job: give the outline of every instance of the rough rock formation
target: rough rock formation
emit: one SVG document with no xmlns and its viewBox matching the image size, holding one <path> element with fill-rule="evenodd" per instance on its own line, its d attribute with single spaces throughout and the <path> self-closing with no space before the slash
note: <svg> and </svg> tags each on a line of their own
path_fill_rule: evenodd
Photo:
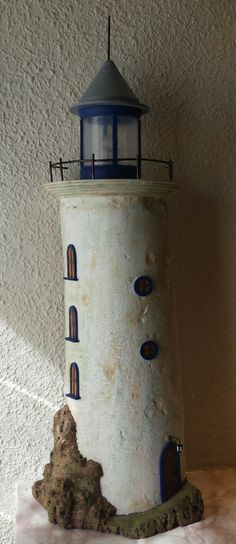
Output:
<svg viewBox="0 0 236 544">
<path fill-rule="evenodd" d="M 64 528 L 78 528 L 85 529 L 102 530 L 105 522 L 114 514 L 116 510 L 101 494 L 100 479 L 103 474 L 102 468 L 100 464 L 91 460 L 87 460 L 82 456 L 78 450 L 76 438 L 76 426 L 73 418 L 68 406 L 66 405 L 55 414 L 54 419 L 53 433 L 54 437 L 54 447 L 51 453 L 50 459 L 50 463 L 45 466 L 43 480 L 37 481 L 32 488 L 33 496 L 47 509 L 49 520 Z"/>
<path fill-rule="evenodd" d="M 145 538 L 174 528 L 178 526 L 183 526 L 201 520 L 203 512 L 203 503 L 200 491 L 186 481 L 179 492 L 167 502 L 145 512 L 126 515 L 115 515 L 116 508 L 101 495 L 100 479 L 103 474 L 101 465 L 93 460 L 86 460 L 79 452 L 76 439 L 76 425 L 67 404 L 55 414 L 53 431 L 54 437 L 54 446 L 50 458 L 50 463 L 45 466 L 43 480 L 35 482 L 32 489 L 33 495 L 48 511 L 49 520 L 64 528 L 75 528 L 95 530 L 117 534 L 132 538 Z"/>
</svg>

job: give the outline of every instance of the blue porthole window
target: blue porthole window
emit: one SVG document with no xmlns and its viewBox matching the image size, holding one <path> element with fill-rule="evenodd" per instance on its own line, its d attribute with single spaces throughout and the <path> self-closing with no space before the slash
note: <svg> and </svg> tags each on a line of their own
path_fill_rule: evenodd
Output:
<svg viewBox="0 0 236 544">
<path fill-rule="evenodd" d="M 150 340 L 143 343 L 140 350 L 140 353 L 143 359 L 147 360 L 151 360 L 157 357 L 158 353 L 158 346 L 156 342 Z"/>
<path fill-rule="evenodd" d="M 64 279 L 76 281 L 78 280 L 77 275 L 77 263 L 76 250 L 74 246 L 75 245 L 69 244 L 67 248 L 67 277 L 65 278 Z"/>
<path fill-rule="evenodd" d="M 80 399 L 80 392 L 79 373 L 79 369 L 77 363 L 73 362 L 70 366 L 70 393 L 65 396 L 67 396 L 76 400 Z"/>
<path fill-rule="evenodd" d="M 142 297 L 148 296 L 152 291 L 153 289 L 153 284 L 152 280 L 149 276 L 145 276 L 145 275 L 137 278 L 134 283 L 134 290 L 136 294 Z"/>
<path fill-rule="evenodd" d="M 78 333 L 78 315 L 77 310 L 75 306 L 70 306 L 69 311 L 69 337 L 66 338 L 66 340 L 73 342 L 79 342 Z"/>
</svg>

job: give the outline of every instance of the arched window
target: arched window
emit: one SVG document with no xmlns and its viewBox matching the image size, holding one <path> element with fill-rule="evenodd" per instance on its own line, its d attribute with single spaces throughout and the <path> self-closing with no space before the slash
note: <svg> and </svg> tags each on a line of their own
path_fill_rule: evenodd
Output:
<svg viewBox="0 0 236 544">
<path fill-rule="evenodd" d="M 181 486 L 181 475 L 180 456 L 183 446 L 173 438 L 170 436 L 168 442 L 164 446 L 161 453 L 160 458 L 160 489 L 161 501 L 165 502 L 178 492 Z"/>
<path fill-rule="evenodd" d="M 76 251 L 74 245 L 70 244 L 67 248 L 67 279 L 76 281 L 77 279 L 77 264 Z"/>
<path fill-rule="evenodd" d="M 68 396 L 69 397 L 77 400 L 81 398 L 80 395 L 80 391 L 79 374 L 79 370 L 78 366 L 74 361 L 70 366 L 70 393 L 65 396 Z"/>
<path fill-rule="evenodd" d="M 70 306 L 69 309 L 69 337 L 66 338 L 66 340 L 73 342 L 79 342 L 78 333 L 78 317 L 77 310 L 75 306 Z"/>
</svg>

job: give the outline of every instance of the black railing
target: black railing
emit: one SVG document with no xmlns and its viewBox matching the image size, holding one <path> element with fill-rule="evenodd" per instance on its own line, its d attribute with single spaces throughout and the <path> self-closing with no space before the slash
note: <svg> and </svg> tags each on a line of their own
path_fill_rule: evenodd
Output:
<svg viewBox="0 0 236 544">
<path fill-rule="evenodd" d="M 141 166 L 142 162 L 146 162 L 165 165 L 165 166 L 168 171 L 168 178 L 169 182 L 173 182 L 173 162 L 170 158 L 168 161 L 156 159 L 142 158 L 138 155 L 136 159 L 128 157 L 129 158 L 117 158 L 115 162 L 111 159 L 96 159 L 94 153 L 90 159 L 78 159 L 66 161 L 62 161 L 62 158 L 59 159 L 59 162 L 53 163 L 50 161 L 49 165 L 50 171 L 50 178 L 51 182 L 54 182 L 53 175 L 53 169 L 59 169 L 60 173 L 61 181 L 64 181 L 64 170 L 68 170 L 68 165 L 77 164 L 81 165 L 88 164 L 92 166 L 92 179 L 96 179 L 96 172 L 95 165 L 101 163 L 113 163 L 114 166 L 116 166 L 121 162 L 126 162 L 130 161 L 131 164 L 135 162 L 136 170 L 136 178 L 140 180 L 141 174 Z"/>
</svg>

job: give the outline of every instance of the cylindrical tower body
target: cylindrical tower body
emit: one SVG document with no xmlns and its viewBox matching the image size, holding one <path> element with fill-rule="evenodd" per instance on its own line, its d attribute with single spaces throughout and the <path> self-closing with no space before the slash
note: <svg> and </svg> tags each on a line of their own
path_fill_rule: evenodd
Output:
<svg viewBox="0 0 236 544">
<path fill-rule="evenodd" d="M 174 352 L 171 304 L 171 290 L 168 251 L 168 223 L 166 197 L 175 188 L 174 184 L 127 180 L 89 180 L 46 185 L 47 189 L 60 199 L 63 246 L 65 261 L 65 335 L 66 357 L 65 394 L 76 423 L 78 446 L 82 455 L 102 463 L 104 475 L 101 481 L 103 495 L 117 508 L 118 514 L 146 510 L 160 502 L 160 474 L 159 463 L 163 449 L 170 435 L 183 438 L 182 404 L 179 375 Z"/>
</svg>

